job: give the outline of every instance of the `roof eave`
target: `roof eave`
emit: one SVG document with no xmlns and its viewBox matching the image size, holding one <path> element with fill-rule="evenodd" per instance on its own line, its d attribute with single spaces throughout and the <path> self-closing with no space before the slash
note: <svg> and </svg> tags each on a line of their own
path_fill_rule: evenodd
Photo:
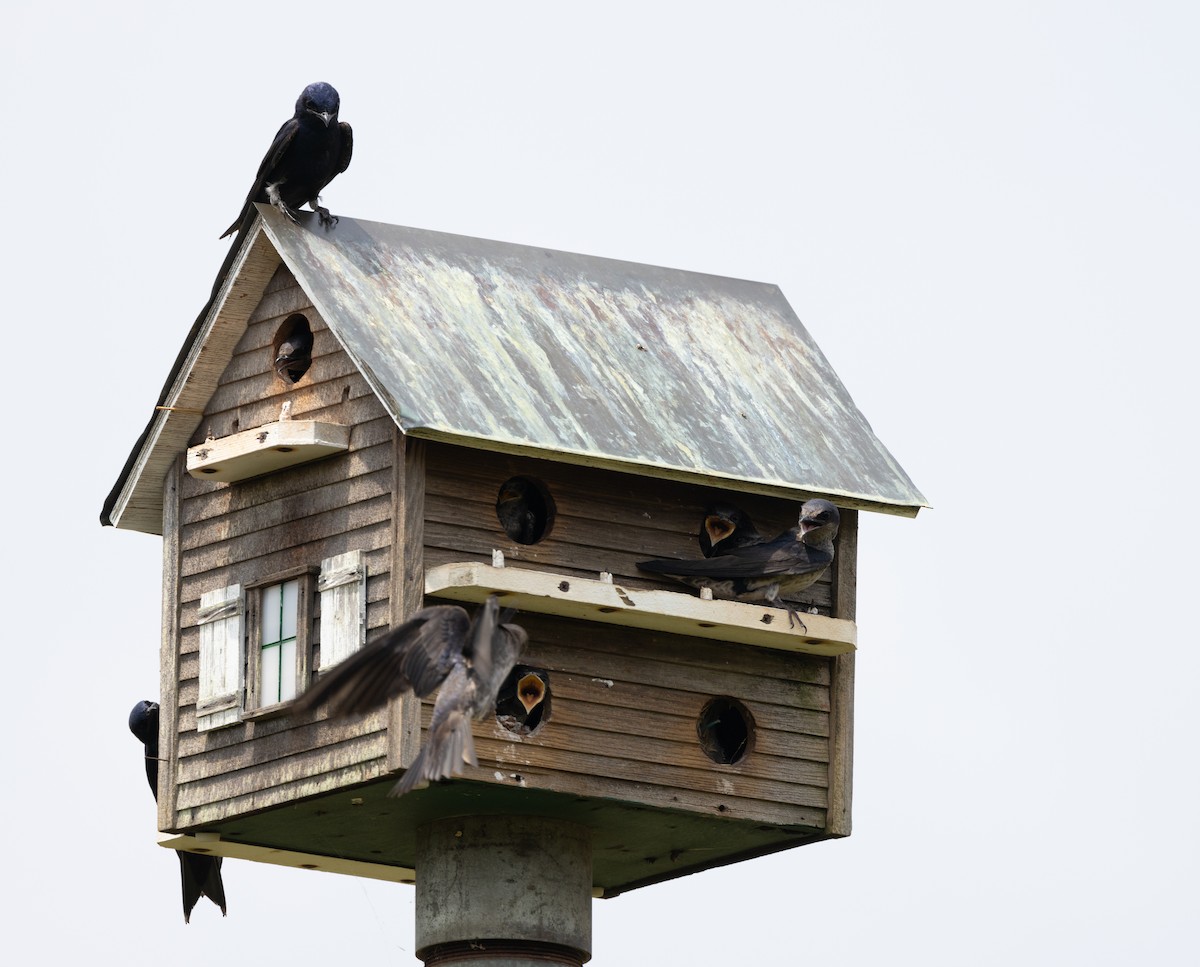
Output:
<svg viewBox="0 0 1200 967">
<path fill-rule="evenodd" d="M 893 502 L 854 493 L 815 487 L 808 488 L 785 481 L 756 480 L 711 472 L 701 473 L 670 466 L 636 461 L 628 461 L 589 452 L 542 448 L 531 444 L 488 437 L 467 436 L 428 426 L 409 426 L 402 431 L 413 438 L 447 443 L 465 447 L 572 464 L 738 492 L 802 501 L 818 496 L 831 499 L 841 507 L 859 509 L 911 518 L 930 505 L 925 503 Z"/>
<path fill-rule="evenodd" d="M 232 354 L 281 259 L 273 244 L 262 230 L 261 218 L 257 218 L 238 245 L 231 246 L 212 296 L 198 316 L 169 375 L 148 424 L 137 441 L 103 507 L 100 518 L 102 525 L 162 535 L 163 484 L 170 466 L 186 448 Z"/>
</svg>

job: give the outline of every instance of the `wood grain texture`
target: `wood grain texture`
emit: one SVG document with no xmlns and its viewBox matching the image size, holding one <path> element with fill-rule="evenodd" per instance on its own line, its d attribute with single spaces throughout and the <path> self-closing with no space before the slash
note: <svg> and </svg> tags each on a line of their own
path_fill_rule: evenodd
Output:
<svg viewBox="0 0 1200 967">
<path fill-rule="evenodd" d="M 855 654 L 835 657 L 832 665 L 831 712 L 833 741 L 829 769 L 829 794 L 828 831 L 831 835 L 850 836 L 852 828 L 852 815 L 854 708 Z M 857 571 L 857 555 L 859 512 L 855 510 L 842 511 L 842 519 L 839 536 L 843 553 L 835 561 L 835 580 L 836 616 L 854 620 L 856 615 Z"/>
<path fill-rule="evenodd" d="M 394 524 L 392 570 L 392 606 L 390 621 L 393 627 L 405 621 L 424 605 L 424 535 L 426 504 L 426 445 L 421 441 L 408 438 L 396 428 L 393 436 L 394 458 L 393 464 Z M 403 695 L 389 703 L 387 765 L 390 770 L 406 768 L 414 761 L 420 750 L 420 707 L 415 696 Z"/>
<path fill-rule="evenodd" d="M 824 827 L 829 771 L 829 659 L 633 630 L 614 636 L 609 626 L 523 612 L 515 618 L 532 636 L 521 662 L 548 673 L 552 701 L 548 717 L 533 734 L 519 737 L 491 718 L 474 724 L 479 768 L 464 771 L 467 778 L 615 798 L 648 806 L 729 814 L 766 822 Z M 737 699 L 752 716 L 752 751 L 735 764 L 716 764 L 702 751 L 698 731 L 701 710 L 716 695 Z M 421 732 L 428 728 L 432 705 L 421 702 Z"/>
<path fill-rule="evenodd" d="M 180 510 L 179 481 L 184 472 L 184 458 L 182 452 L 164 478 L 163 489 L 162 600 L 160 654 L 160 690 L 158 699 L 160 707 L 159 764 L 157 798 L 157 823 L 160 830 L 173 829 L 176 808 L 178 749 L 178 706 L 180 650 L 180 563 L 179 518 Z M 192 677 L 198 676 L 198 663 Z"/>
<path fill-rule="evenodd" d="M 385 774 L 387 749 L 386 716 L 380 715 L 343 723 L 294 722 L 288 714 L 248 720 L 201 735 L 195 731 L 199 635 L 196 625 L 200 595 L 234 583 L 252 584 L 269 575 L 318 565 L 327 558 L 360 551 L 367 571 L 365 611 L 368 635 L 389 626 L 394 532 L 393 482 L 394 424 L 292 280 L 284 271 L 277 272 L 226 368 L 193 439 L 247 430 L 277 419 L 285 400 L 290 402 L 292 419 L 317 419 L 350 427 L 350 449 L 344 454 L 230 485 L 177 476 L 179 498 L 177 623 L 172 680 L 178 783 L 168 822 L 176 830 L 288 801 L 291 797 Z M 274 334 L 287 315 L 298 310 L 308 316 L 315 335 L 314 364 L 297 385 L 287 385 L 274 375 L 271 356 Z M 321 595 L 313 593 L 311 621 L 314 660 L 320 659 Z"/>
<path fill-rule="evenodd" d="M 704 507 L 717 498 L 739 504 L 769 536 L 796 523 L 796 502 L 406 438 L 395 426 L 286 271 L 277 271 L 236 348 L 194 438 L 240 432 L 277 419 L 284 400 L 292 403 L 292 416 L 351 426 L 348 453 L 229 486 L 179 477 L 175 613 L 183 626 L 170 644 L 178 786 L 169 817 L 173 828 L 194 827 L 384 775 L 412 763 L 428 724 L 431 704 L 408 697 L 364 718 L 341 722 L 263 718 L 201 735 L 194 733 L 198 639 L 195 623 L 201 593 L 350 552 L 363 551 L 367 572 L 365 608 L 368 640 L 422 606 L 425 571 L 431 565 L 468 560 L 490 561 L 493 548 L 502 549 L 511 565 L 592 578 L 604 570 L 629 587 L 681 591 L 682 585 L 638 571 L 636 563 L 651 557 L 699 557 L 696 534 Z M 524 661 L 549 671 L 553 705 L 546 721 L 532 736 L 515 736 L 491 718 L 475 725 L 480 766 L 465 775 L 485 782 L 523 785 L 662 808 L 839 832 L 848 821 L 848 727 L 853 671 L 828 658 L 523 613 L 532 640 Z M 551 490 L 556 510 L 547 538 L 536 545 L 517 544 L 499 527 L 494 504 L 501 484 L 511 476 L 532 476 Z M 718 695 L 739 701 L 753 719 L 752 750 L 735 764 L 714 763 L 703 751 L 697 731 L 702 707 Z M 853 610 L 856 514 L 845 513 L 837 565 L 810 589 L 806 604 L 841 618 Z M 306 314 L 315 337 L 314 365 L 294 387 L 275 378 L 270 359 L 274 334 L 290 312 Z M 322 617 L 319 599 L 312 619 L 318 659 Z"/>
<path fill-rule="evenodd" d="M 700 558 L 696 536 L 705 506 L 718 499 L 734 502 L 750 514 L 761 532 L 772 536 L 797 522 L 799 506 L 789 501 L 540 460 L 430 443 L 427 485 L 426 565 L 431 566 L 465 560 L 490 560 L 492 548 L 502 549 L 510 565 L 593 577 L 602 570 L 613 574 L 615 580 L 634 588 L 660 588 L 678 591 L 685 585 L 638 570 L 636 562 L 652 558 Z M 528 476 L 540 481 L 549 491 L 555 504 L 554 521 L 546 537 L 536 545 L 514 543 L 500 527 L 494 504 L 501 484 L 513 476 Z M 832 613 L 832 574 L 827 572 L 801 598 L 824 614 Z"/>
</svg>

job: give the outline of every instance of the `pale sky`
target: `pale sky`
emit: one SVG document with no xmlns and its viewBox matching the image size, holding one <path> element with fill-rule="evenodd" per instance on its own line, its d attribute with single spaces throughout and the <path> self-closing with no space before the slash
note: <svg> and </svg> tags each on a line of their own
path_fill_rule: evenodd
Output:
<svg viewBox="0 0 1200 967">
<path fill-rule="evenodd" d="M 1195 599 L 1197 270 L 1200 254 L 1200 7 L 1192 3 L 362 3 L 259 5 L 207 2 L 200 14 L 161 4 L 13 1 L 0 36 L 5 102 L 4 290 L 10 354 L 7 699 L 4 705 L 4 949 L 43 961 L 330 964 L 333 958 L 414 965 L 412 888 L 226 860 L 227 920 L 206 901 L 182 924 L 176 858 L 154 844 L 155 813 L 126 717 L 136 699 L 158 697 L 160 539 L 98 526 L 99 509 L 140 431 L 227 249 L 217 237 L 238 211 L 264 150 L 308 81 L 334 83 L 355 134 L 354 163 L 323 194 L 335 214 L 776 283 L 819 344 L 875 430 L 934 505 L 914 520 L 862 515 L 853 835 L 596 902 L 592 964 L 1028 965 L 1191 964 L 1198 934 L 1200 641 L 1187 611 Z"/>
</svg>

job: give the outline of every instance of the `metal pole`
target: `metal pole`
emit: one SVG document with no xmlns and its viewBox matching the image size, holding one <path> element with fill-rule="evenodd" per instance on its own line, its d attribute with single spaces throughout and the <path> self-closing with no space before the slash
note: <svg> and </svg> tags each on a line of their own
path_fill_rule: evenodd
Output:
<svg viewBox="0 0 1200 967">
<path fill-rule="evenodd" d="M 418 830 L 416 878 L 416 955 L 429 967 L 526 967 L 552 965 L 579 967 L 591 957 L 592 858 L 590 829 L 570 822 L 529 816 L 507 815 L 436 820 Z"/>
</svg>

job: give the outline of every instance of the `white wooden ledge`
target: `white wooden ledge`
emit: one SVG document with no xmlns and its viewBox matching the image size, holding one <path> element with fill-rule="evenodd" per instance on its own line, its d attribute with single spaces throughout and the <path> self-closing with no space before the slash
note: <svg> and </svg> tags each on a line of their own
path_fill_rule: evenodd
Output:
<svg viewBox="0 0 1200 967">
<path fill-rule="evenodd" d="M 788 614 L 782 609 L 722 600 L 703 600 L 695 593 L 625 588 L 619 584 L 511 567 L 495 567 L 476 562 L 444 564 L 426 571 L 425 594 L 460 601 L 481 602 L 493 593 L 499 594 L 503 605 L 525 611 L 825 656 L 849 653 L 856 649 L 857 630 L 855 622 L 818 615 L 802 614 L 807 631 L 789 627 Z"/>
<path fill-rule="evenodd" d="M 219 834 L 205 833 L 190 835 L 159 832 L 158 845 L 179 851 L 194 852 L 304 869 L 311 869 L 395 882 L 415 882 L 415 870 L 407 868 L 280 849 L 222 840 Z"/>
<path fill-rule="evenodd" d="M 325 457 L 349 449 L 350 428 L 342 425 L 306 420 L 284 420 L 208 441 L 187 450 L 187 472 L 198 479 L 228 482 L 243 480 Z"/>
<path fill-rule="evenodd" d="M 223 840 L 217 833 L 198 833 L 194 835 L 158 832 L 158 846 L 179 851 L 200 853 L 308 870 L 315 870 L 413 885 L 417 875 L 415 869 L 341 858 L 319 854 L 311 854 Z M 592 894 L 593 898 L 603 898 L 604 888 L 593 885 Z"/>
</svg>

